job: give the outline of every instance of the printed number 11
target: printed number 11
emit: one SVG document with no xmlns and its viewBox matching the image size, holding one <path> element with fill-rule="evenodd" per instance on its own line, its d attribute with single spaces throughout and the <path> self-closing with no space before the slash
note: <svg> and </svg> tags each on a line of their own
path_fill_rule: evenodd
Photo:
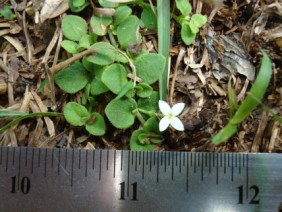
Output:
<svg viewBox="0 0 282 212">
<path fill-rule="evenodd" d="M 131 184 L 133 189 L 133 195 L 131 200 L 137 200 L 137 182 Z M 121 200 L 125 200 L 125 182 L 121 182 L 123 183 L 120 183 L 121 188 L 120 199 Z"/>
</svg>

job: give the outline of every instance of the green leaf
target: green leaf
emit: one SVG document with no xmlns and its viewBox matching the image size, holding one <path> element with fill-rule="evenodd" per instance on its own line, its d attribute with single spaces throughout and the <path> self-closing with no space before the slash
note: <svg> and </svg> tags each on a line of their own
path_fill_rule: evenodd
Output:
<svg viewBox="0 0 282 212">
<path fill-rule="evenodd" d="M 145 123 L 143 127 L 144 130 L 148 132 L 152 132 L 156 134 L 160 134 L 161 132 L 159 130 L 159 120 L 155 117 L 150 117 Z"/>
<path fill-rule="evenodd" d="M 16 17 L 11 10 L 10 6 L 6 5 L 5 6 L 4 4 L 3 9 L 0 10 L 0 15 L 4 17 L 6 19 L 11 21 L 12 20 Z"/>
<path fill-rule="evenodd" d="M 90 90 L 91 94 L 95 96 L 103 93 L 109 91 L 108 87 L 103 83 L 101 79 L 102 77 L 103 71 L 104 73 L 105 68 L 104 66 L 100 66 L 93 64 L 94 66 L 92 71 L 94 72 L 95 76 L 91 83 L 91 87 Z"/>
<path fill-rule="evenodd" d="M 140 98 L 138 101 L 138 108 L 139 108 L 146 111 L 150 111 L 157 112 L 158 110 L 159 93 L 155 91 L 153 91 L 152 95 L 150 97 L 144 98 Z"/>
<path fill-rule="evenodd" d="M 68 40 L 64 40 L 61 42 L 61 46 L 68 52 L 72 54 L 76 54 L 77 52 L 77 43 L 73 41 Z"/>
<path fill-rule="evenodd" d="M 137 16 L 133 15 L 131 15 L 117 27 L 117 35 L 119 43 L 122 49 L 124 49 L 128 48 L 128 45 L 133 43 L 140 44 L 142 40 L 141 41 L 141 36 L 139 32 L 140 21 L 139 20 Z"/>
<path fill-rule="evenodd" d="M 96 15 L 92 16 L 91 21 L 90 19 L 90 24 L 94 33 L 100 36 L 106 35 L 107 33 L 107 28 L 112 22 L 112 17 L 107 15 L 99 14 L 101 15 Z"/>
<path fill-rule="evenodd" d="M 92 63 L 103 66 L 108 65 L 114 62 L 116 58 L 116 52 L 114 47 L 110 44 L 106 42 L 98 42 L 91 46 L 91 48 L 93 48 L 97 49 L 93 55 L 87 57 L 87 60 Z"/>
<path fill-rule="evenodd" d="M 146 144 L 144 145 L 153 144 L 157 144 L 162 142 L 163 140 L 163 139 L 162 135 L 157 134 L 150 132 L 142 131 L 144 132 L 140 132 L 140 134 L 138 136 L 138 140 L 140 144 Z"/>
<path fill-rule="evenodd" d="M 105 69 L 102 75 L 102 81 L 113 93 L 118 94 L 121 90 L 126 84 L 128 82 L 127 77 L 127 73 L 123 65 L 119 64 L 112 64 Z"/>
<path fill-rule="evenodd" d="M 217 145 L 218 144 L 219 144 L 227 140 L 235 133 L 236 133 L 237 129 L 237 125 L 235 125 L 229 122 L 219 133 L 212 138 L 212 142 Z"/>
<path fill-rule="evenodd" d="M 93 36 L 87 34 L 83 36 L 82 37 L 79 42 L 77 46 L 77 50 L 80 51 L 85 50 L 83 49 L 88 49 L 93 43 L 94 42 L 93 37 Z"/>
<path fill-rule="evenodd" d="M 147 97 L 151 96 L 152 92 L 153 92 L 153 88 L 149 85 L 146 83 L 139 83 L 140 84 L 136 85 L 136 88 L 135 86 L 137 96 L 144 98 Z"/>
<path fill-rule="evenodd" d="M 129 7 L 125 5 L 126 6 L 122 6 L 118 7 L 115 11 L 114 18 L 114 25 L 116 26 L 118 25 L 127 19 L 131 14 L 132 13 L 132 9 Z"/>
<path fill-rule="evenodd" d="M 83 35 L 87 34 L 87 25 L 86 21 L 82 18 L 78 16 L 72 15 L 67 15 L 63 18 L 62 23 L 62 31 L 64 36 L 70 40 L 75 41 L 79 41 L 83 36 Z"/>
<path fill-rule="evenodd" d="M 194 14 L 193 16 L 192 14 L 191 21 L 189 22 L 193 22 L 193 25 L 198 28 L 202 27 L 207 21 L 207 20 L 206 16 L 204 16 L 200 14 Z"/>
<path fill-rule="evenodd" d="M 137 108 L 137 105 L 134 99 L 131 99 L 123 98 L 121 99 L 115 99 L 110 102 L 106 107 L 105 112 L 110 122 L 117 128 L 121 129 L 125 129 L 129 127 L 134 124 L 135 119 L 135 115 L 131 112 Z"/>
<path fill-rule="evenodd" d="M 133 81 L 128 81 L 123 87 L 116 97 L 115 99 L 119 99 L 123 97 L 125 95 L 130 91 L 132 91 L 133 87 Z"/>
<path fill-rule="evenodd" d="M 191 20 L 189 23 L 189 25 L 190 29 L 193 34 L 197 34 L 199 32 L 199 28 L 196 26 L 194 24 Z"/>
<path fill-rule="evenodd" d="M 188 0 L 176 0 L 175 3 L 176 1 L 176 6 L 180 11 L 183 16 L 187 16 L 191 13 L 192 9 L 192 8 Z"/>
<path fill-rule="evenodd" d="M 0 110 L 0 117 L 5 117 L 18 116 L 22 116 L 28 114 L 20 111 L 1 110 Z"/>
<path fill-rule="evenodd" d="M 87 121 L 90 117 L 90 114 L 84 106 L 80 105 L 77 103 L 73 102 L 68 102 L 64 108 L 64 115 L 67 122 L 74 126 L 81 126 L 85 125 Z"/>
<path fill-rule="evenodd" d="M 96 136 L 100 136 L 104 135 L 106 130 L 106 125 L 103 116 L 96 112 L 95 112 L 93 113 L 92 113 L 90 118 L 86 123 L 86 130 L 91 134 Z"/>
<path fill-rule="evenodd" d="M 85 0 L 72 0 L 73 5 L 76 7 L 80 7 L 85 4 Z"/>
<path fill-rule="evenodd" d="M 118 6 L 118 3 L 114 3 L 106 0 L 99 0 L 99 2 L 102 7 L 109 8 L 113 8 Z"/>
<path fill-rule="evenodd" d="M 165 57 L 161 55 L 153 53 L 147 53 L 149 54 L 144 54 L 137 57 L 133 62 L 136 68 L 136 72 L 138 77 L 140 77 L 143 81 L 145 83 L 151 84 L 157 81 L 161 76 L 164 70 L 165 64 Z"/>
<path fill-rule="evenodd" d="M 143 130 L 135 130 L 132 135 L 130 139 L 130 149 L 134 151 L 149 151 L 153 150 L 158 146 L 155 144 L 141 144 L 138 138 L 140 134 L 144 132 Z"/>
<path fill-rule="evenodd" d="M 71 10 L 71 11 L 76 13 L 81 11 L 90 4 L 89 3 L 87 0 L 68 0 L 69 6 Z"/>
<path fill-rule="evenodd" d="M 143 22 L 146 28 L 153 30 L 157 30 L 157 18 L 153 11 L 152 12 L 152 8 L 149 6 L 145 6 L 144 5 L 143 10 L 141 14 L 141 19 Z"/>
<path fill-rule="evenodd" d="M 95 96 L 97 96 L 98 95 L 106 92 L 110 90 L 109 89 L 101 80 L 101 79 L 96 78 L 92 80 L 91 85 L 91 90 L 90 90 L 92 95 Z"/>
<path fill-rule="evenodd" d="M 89 73 L 84 69 L 83 65 L 79 62 L 74 63 L 68 67 L 62 70 L 54 76 L 55 81 L 58 86 L 64 91 L 68 93 L 73 94 L 85 87 L 89 80 Z"/>
<path fill-rule="evenodd" d="M 196 34 L 193 33 L 189 25 L 188 25 L 184 23 L 183 25 L 182 23 L 181 33 L 181 37 L 183 41 L 186 45 L 188 45 L 192 44 L 196 37 Z"/>
</svg>

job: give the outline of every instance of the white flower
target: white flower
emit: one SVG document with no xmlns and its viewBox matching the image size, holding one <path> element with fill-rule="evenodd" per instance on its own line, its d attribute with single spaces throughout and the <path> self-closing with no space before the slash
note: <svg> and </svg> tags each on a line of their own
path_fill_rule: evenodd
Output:
<svg viewBox="0 0 282 212">
<path fill-rule="evenodd" d="M 164 116 L 160 121 L 159 126 L 159 130 L 162 131 L 166 130 L 168 127 L 170 125 L 177 130 L 182 131 L 184 131 L 184 126 L 180 119 L 177 116 L 183 111 L 185 104 L 183 103 L 179 103 L 175 104 L 171 109 L 170 106 L 165 101 L 159 100 L 159 108 L 161 112 L 162 112 Z"/>
</svg>

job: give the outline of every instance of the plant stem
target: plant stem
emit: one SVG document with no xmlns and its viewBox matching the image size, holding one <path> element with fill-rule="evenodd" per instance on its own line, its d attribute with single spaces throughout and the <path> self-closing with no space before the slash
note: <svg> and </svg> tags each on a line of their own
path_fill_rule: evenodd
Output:
<svg viewBox="0 0 282 212">
<path fill-rule="evenodd" d="M 142 125 L 142 127 L 145 123 L 145 121 L 140 112 L 138 111 L 136 115 L 136 116 Z"/>
<path fill-rule="evenodd" d="M 159 81 L 159 85 L 160 99 L 165 101 L 167 100 L 168 88 L 168 80 L 169 72 L 168 62 L 169 58 L 170 40 L 170 0 L 158 0 L 157 3 L 158 23 L 158 48 L 159 54 L 163 55 L 166 59 L 165 69 Z"/>
</svg>

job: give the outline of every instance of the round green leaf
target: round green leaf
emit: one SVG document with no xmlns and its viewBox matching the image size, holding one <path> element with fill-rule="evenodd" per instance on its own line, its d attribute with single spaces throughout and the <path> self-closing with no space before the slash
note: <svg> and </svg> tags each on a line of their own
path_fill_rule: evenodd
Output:
<svg viewBox="0 0 282 212">
<path fill-rule="evenodd" d="M 141 42 L 141 36 L 139 32 L 140 21 L 139 20 L 137 16 L 133 15 L 131 15 L 117 27 L 117 34 L 118 40 L 122 49 L 124 49 L 128 48 L 128 45 L 131 44 L 140 44 Z"/>
<path fill-rule="evenodd" d="M 61 46 L 68 52 L 72 54 L 76 54 L 77 52 L 77 43 L 73 41 L 68 40 L 64 40 L 61 42 Z"/>
<path fill-rule="evenodd" d="M 90 24 L 94 33 L 100 36 L 106 35 L 107 31 L 107 27 L 112 23 L 112 17 L 107 15 L 99 14 L 101 15 L 95 15 L 91 17 Z"/>
<path fill-rule="evenodd" d="M 184 23 L 183 25 L 182 23 L 181 33 L 181 37 L 183 41 L 186 45 L 190 45 L 195 39 L 196 38 L 196 34 L 194 34 L 189 26 L 190 25 L 188 25 Z"/>
<path fill-rule="evenodd" d="M 87 25 L 86 21 L 82 18 L 78 16 L 72 15 L 68 15 L 64 17 L 62 23 L 62 31 L 64 36 L 70 40 L 75 41 L 79 41 L 82 37 L 83 35 L 87 34 Z"/>
<path fill-rule="evenodd" d="M 145 123 L 143 129 L 148 132 L 153 132 L 159 134 L 160 134 L 159 127 L 159 121 L 156 117 L 152 117 L 148 119 Z"/>
<path fill-rule="evenodd" d="M 145 6 L 143 9 L 141 16 L 141 18 L 146 28 L 153 30 L 156 30 L 157 28 L 157 18 L 153 11 L 152 12 L 152 8 L 149 6 Z"/>
<path fill-rule="evenodd" d="M 159 93 L 155 91 L 153 91 L 152 95 L 150 97 L 144 98 L 140 98 L 138 101 L 138 108 L 148 111 L 150 111 L 157 112 L 158 110 Z"/>
<path fill-rule="evenodd" d="M 96 112 L 95 112 L 93 113 L 92 113 L 90 118 L 86 123 L 86 130 L 91 134 L 97 136 L 101 136 L 105 134 L 106 127 L 105 122 L 103 116 Z"/>
<path fill-rule="evenodd" d="M 143 81 L 145 83 L 151 84 L 157 81 L 161 76 L 164 70 L 165 66 L 165 57 L 159 54 L 151 53 L 147 53 L 149 54 L 143 54 L 137 57 L 133 62 L 136 68 L 136 72 L 138 77 L 140 77 Z"/>
<path fill-rule="evenodd" d="M 130 7 L 126 6 L 122 6 L 118 7 L 115 11 L 114 18 L 114 23 L 116 26 L 123 22 L 125 20 L 126 20 L 127 17 L 131 15 L 132 11 L 132 9 Z"/>
<path fill-rule="evenodd" d="M 116 128 L 125 129 L 129 127 L 134 124 L 135 119 L 135 115 L 131 112 L 136 109 L 137 105 L 134 99 L 131 99 L 123 98 L 121 99 L 115 99 L 110 102 L 107 106 L 105 110 L 105 112 L 109 120 Z"/>
<path fill-rule="evenodd" d="M 64 108 L 64 115 L 67 122 L 74 126 L 81 126 L 85 125 L 85 124 L 90 117 L 90 114 L 85 107 L 74 102 L 68 102 Z"/>
<path fill-rule="evenodd" d="M 138 83 L 140 84 L 136 85 L 136 88 L 135 86 L 137 96 L 138 96 L 143 98 L 148 97 L 152 94 L 153 90 L 153 88 L 149 85 L 146 83 Z"/>
<path fill-rule="evenodd" d="M 102 7 L 109 8 L 113 8 L 118 6 L 118 3 L 111 2 L 106 0 L 99 0 L 99 2 Z"/>
<path fill-rule="evenodd" d="M 107 92 L 109 89 L 99 78 L 95 78 L 93 81 L 92 79 L 90 91 L 93 96 L 96 96 L 103 93 Z"/>
<path fill-rule="evenodd" d="M 72 12 L 76 12 L 76 13 L 81 11 L 90 4 L 89 3 L 87 0 L 69 0 L 68 2 L 71 10 Z"/>
<path fill-rule="evenodd" d="M 62 70 L 54 76 L 54 79 L 57 85 L 64 91 L 72 94 L 77 92 L 83 88 L 85 87 L 88 82 L 89 78 L 89 73 L 88 73 L 80 62 L 76 62 L 74 63 L 68 67 Z"/>
<path fill-rule="evenodd" d="M 119 64 L 112 64 L 105 69 L 102 75 L 102 81 L 113 93 L 118 94 L 128 81 L 127 78 L 127 73 L 123 65 Z"/>
<path fill-rule="evenodd" d="M 93 36 L 87 34 L 83 36 L 82 37 L 77 46 L 77 50 L 80 51 L 81 51 L 90 47 L 93 43 Z"/>
<path fill-rule="evenodd" d="M 183 16 L 186 16 L 190 14 L 192 10 L 192 8 L 189 2 L 190 1 L 184 0 L 176 0 L 176 6 L 180 11 Z"/>
<path fill-rule="evenodd" d="M 91 46 L 91 48 L 93 48 L 97 49 L 93 55 L 87 57 L 87 60 L 92 63 L 103 66 L 108 65 L 114 62 L 116 58 L 116 52 L 114 47 L 110 44 L 106 42 L 98 42 Z"/>
<path fill-rule="evenodd" d="M 130 141 L 130 149 L 134 151 L 149 151 L 153 150 L 158 146 L 155 144 L 142 144 L 140 143 L 138 138 L 140 134 L 144 132 L 143 130 L 135 130 L 132 135 Z"/>
<path fill-rule="evenodd" d="M 191 21 L 192 23 L 193 21 L 194 26 L 199 28 L 203 26 L 207 21 L 207 20 L 206 16 L 204 16 L 200 14 L 194 14 L 193 16 L 192 14 Z"/>
</svg>

